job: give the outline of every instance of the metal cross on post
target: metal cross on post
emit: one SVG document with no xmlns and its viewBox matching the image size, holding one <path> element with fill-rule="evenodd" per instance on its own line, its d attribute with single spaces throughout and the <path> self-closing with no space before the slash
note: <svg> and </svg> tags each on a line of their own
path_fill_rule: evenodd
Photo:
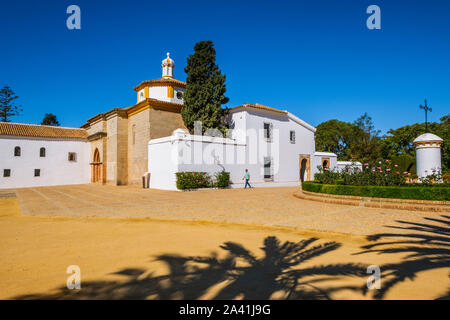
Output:
<svg viewBox="0 0 450 320">
<path fill-rule="evenodd" d="M 425 132 L 427 133 L 429 132 L 428 127 L 427 118 L 427 114 L 428 110 L 430 113 L 432 110 L 432 108 L 428 107 L 426 98 L 425 100 L 425 104 L 424 106 L 422 105 L 418 106 L 422 109 L 424 109 L 425 113 Z"/>
</svg>

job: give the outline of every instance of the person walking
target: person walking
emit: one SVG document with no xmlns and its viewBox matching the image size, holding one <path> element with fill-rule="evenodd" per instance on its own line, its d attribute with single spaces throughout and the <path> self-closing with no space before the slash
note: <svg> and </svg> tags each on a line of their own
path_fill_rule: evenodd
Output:
<svg viewBox="0 0 450 320">
<path fill-rule="evenodd" d="M 247 185 L 249 188 L 253 188 L 252 187 L 249 182 L 250 176 L 249 171 L 248 173 L 248 169 L 245 169 L 245 174 L 243 178 L 243 181 L 245 178 L 245 187 L 243 188 L 247 188 Z"/>
</svg>

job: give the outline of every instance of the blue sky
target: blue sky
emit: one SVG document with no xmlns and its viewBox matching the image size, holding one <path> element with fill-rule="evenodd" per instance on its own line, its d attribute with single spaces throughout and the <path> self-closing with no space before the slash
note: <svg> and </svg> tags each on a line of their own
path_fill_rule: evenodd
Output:
<svg viewBox="0 0 450 320">
<path fill-rule="evenodd" d="M 24 110 L 23 115 L 13 118 L 14 122 L 39 123 L 46 112 L 55 113 L 63 126 L 80 126 L 90 117 L 115 107 L 126 107 L 134 104 L 136 97 L 133 87 L 142 81 L 161 77 L 161 61 L 169 50 L 176 64 L 175 78 L 185 80 L 184 68 L 195 43 L 202 40 L 212 40 L 215 44 L 218 64 L 227 77 L 228 107 L 255 102 L 290 111 L 313 125 L 331 119 L 352 121 L 365 112 L 372 116 L 377 128 L 383 131 L 423 120 L 424 114 L 418 107 L 426 97 L 433 111 L 429 116 L 429 121 L 436 121 L 450 111 L 450 1 L 353 0 L 265 1 L 244 0 L 146 1 L 91 0 L 49 1 L 1 0 L 0 19 L 0 86 L 9 85 L 15 91 Z M 81 7 L 81 30 L 68 30 L 66 26 L 66 9 L 71 3 Z M 381 9 L 381 30 L 369 30 L 366 26 L 366 7 L 376 3 Z"/>
</svg>

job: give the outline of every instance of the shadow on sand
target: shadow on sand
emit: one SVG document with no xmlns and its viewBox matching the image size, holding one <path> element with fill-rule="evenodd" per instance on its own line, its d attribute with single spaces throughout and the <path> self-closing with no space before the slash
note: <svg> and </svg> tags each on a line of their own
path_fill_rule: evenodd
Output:
<svg viewBox="0 0 450 320">
<path fill-rule="evenodd" d="M 275 294 L 276 298 L 287 299 L 330 299 L 332 293 L 342 290 L 353 290 L 362 291 L 360 284 L 354 287 L 350 286 L 330 287 L 326 285 L 327 281 L 339 279 L 343 276 L 352 276 L 367 277 L 366 266 L 361 264 L 335 264 L 304 266 L 302 264 L 339 248 L 340 244 L 333 242 L 319 244 L 316 238 L 307 239 L 296 243 L 287 241 L 282 243 L 275 237 L 266 237 L 261 249 L 263 253 L 262 257 L 257 257 L 242 245 L 234 242 L 227 242 L 220 246 L 225 252 L 225 257 L 219 258 L 216 252 L 206 256 L 187 257 L 167 254 L 159 255 L 156 259 L 165 263 L 169 269 L 169 274 L 162 276 L 157 276 L 142 269 L 125 269 L 115 273 L 126 278 L 122 281 L 100 281 L 82 282 L 81 290 L 69 290 L 65 287 L 60 287 L 55 294 L 37 294 L 14 297 L 16 299 L 200 299 L 214 287 L 212 299 L 270 299 Z"/>
<path fill-rule="evenodd" d="M 377 242 L 373 244 L 361 247 L 365 250 L 356 254 L 362 254 L 372 252 L 380 254 L 405 254 L 404 258 L 398 263 L 388 264 L 381 266 L 382 274 L 382 286 L 380 290 L 375 290 L 374 294 L 374 298 L 381 299 L 394 287 L 398 284 L 408 279 L 414 280 L 419 272 L 424 271 L 442 268 L 450 268 L 450 217 L 442 214 L 439 218 L 424 218 L 428 223 L 417 223 L 397 220 L 398 226 L 387 226 L 390 228 L 404 231 L 401 233 L 383 233 L 369 236 L 368 240 Z M 450 289 L 437 299 L 449 299 Z"/>
</svg>

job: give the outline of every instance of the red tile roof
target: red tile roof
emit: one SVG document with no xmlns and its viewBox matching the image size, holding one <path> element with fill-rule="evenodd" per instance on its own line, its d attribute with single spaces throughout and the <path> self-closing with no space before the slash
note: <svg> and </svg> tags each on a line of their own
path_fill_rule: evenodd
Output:
<svg viewBox="0 0 450 320">
<path fill-rule="evenodd" d="M 241 105 L 231 108 L 231 110 L 239 108 L 251 108 L 258 109 L 280 113 L 285 115 L 289 113 L 288 112 L 283 110 L 281 110 L 266 106 L 257 103 L 251 104 L 248 103 Z"/>
<path fill-rule="evenodd" d="M 40 125 L 28 124 L 13 123 L 7 122 L 0 122 L 0 136 L 17 136 L 34 137 L 57 138 L 69 138 L 86 139 L 88 135 L 87 131 L 83 129 Z"/>
</svg>

